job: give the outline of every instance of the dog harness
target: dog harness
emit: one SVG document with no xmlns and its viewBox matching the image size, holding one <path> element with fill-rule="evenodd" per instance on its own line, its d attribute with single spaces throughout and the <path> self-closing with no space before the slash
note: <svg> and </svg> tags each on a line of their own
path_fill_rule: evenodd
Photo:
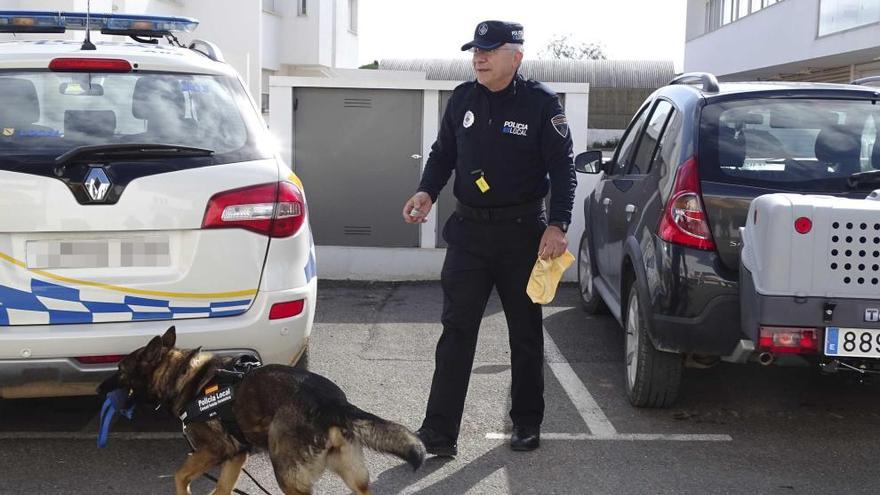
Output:
<svg viewBox="0 0 880 495">
<path fill-rule="evenodd" d="M 248 373 L 262 365 L 256 358 L 250 355 L 241 355 L 227 367 L 217 369 L 207 384 L 186 406 L 183 413 L 179 416 L 185 427 L 189 424 L 219 419 L 225 429 L 240 443 L 248 449 L 251 445 L 245 438 L 235 418 L 233 408 L 235 400 L 235 391 L 238 385 Z"/>
</svg>

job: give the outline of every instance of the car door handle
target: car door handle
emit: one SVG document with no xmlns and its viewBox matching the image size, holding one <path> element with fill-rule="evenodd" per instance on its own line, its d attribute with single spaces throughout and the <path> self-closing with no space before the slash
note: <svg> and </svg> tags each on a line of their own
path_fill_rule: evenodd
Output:
<svg viewBox="0 0 880 495">
<path fill-rule="evenodd" d="M 631 221 L 632 217 L 636 210 L 637 209 L 635 205 L 631 204 L 627 204 L 625 208 L 626 218 L 627 222 Z"/>
<path fill-rule="evenodd" d="M 602 204 L 603 202 L 605 213 L 608 213 L 609 207 L 611 205 L 612 201 L 610 198 L 604 198 Z"/>
</svg>

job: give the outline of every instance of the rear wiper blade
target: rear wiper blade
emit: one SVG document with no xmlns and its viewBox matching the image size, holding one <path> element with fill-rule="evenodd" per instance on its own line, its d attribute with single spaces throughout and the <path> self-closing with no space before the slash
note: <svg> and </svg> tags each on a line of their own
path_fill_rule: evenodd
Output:
<svg viewBox="0 0 880 495">
<path fill-rule="evenodd" d="M 167 144 L 143 143 L 126 143 L 122 144 L 88 145 L 74 148 L 55 158 L 54 162 L 56 166 L 65 164 L 75 159 L 82 159 L 86 158 L 97 159 L 105 158 L 150 159 L 172 156 L 210 156 L 214 154 L 213 150 L 201 148 Z"/>
</svg>

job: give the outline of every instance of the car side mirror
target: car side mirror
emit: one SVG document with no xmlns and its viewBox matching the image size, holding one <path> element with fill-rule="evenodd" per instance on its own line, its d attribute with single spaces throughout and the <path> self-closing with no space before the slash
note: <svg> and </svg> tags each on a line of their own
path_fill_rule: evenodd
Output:
<svg viewBox="0 0 880 495">
<path fill-rule="evenodd" d="M 575 169 L 577 172 L 589 174 L 597 174 L 603 171 L 602 156 L 602 152 L 598 150 L 588 150 L 588 151 L 578 154 L 575 159 Z"/>
</svg>

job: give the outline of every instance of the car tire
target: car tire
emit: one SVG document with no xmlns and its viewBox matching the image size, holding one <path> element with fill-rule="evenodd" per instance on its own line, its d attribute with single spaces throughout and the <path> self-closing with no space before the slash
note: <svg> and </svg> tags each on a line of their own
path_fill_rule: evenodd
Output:
<svg viewBox="0 0 880 495">
<path fill-rule="evenodd" d="M 671 406 L 675 401 L 679 391 L 683 366 L 682 354 L 659 351 L 655 348 L 647 332 L 646 317 L 648 308 L 643 304 L 634 284 L 629 291 L 624 319 L 625 341 L 625 359 L 626 389 L 629 401 L 634 407 L 655 408 L 665 408 Z"/>
<path fill-rule="evenodd" d="M 595 287 L 593 279 L 594 273 L 594 260 L 589 241 L 588 232 L 585 230 L 579 243 L 577 272 L 578 278 L 578 284 L 582 308 L 589 314 L 602 314 L 607 312 L 607 307 L 599 294 L 595 292 Z"/>
</svg>

